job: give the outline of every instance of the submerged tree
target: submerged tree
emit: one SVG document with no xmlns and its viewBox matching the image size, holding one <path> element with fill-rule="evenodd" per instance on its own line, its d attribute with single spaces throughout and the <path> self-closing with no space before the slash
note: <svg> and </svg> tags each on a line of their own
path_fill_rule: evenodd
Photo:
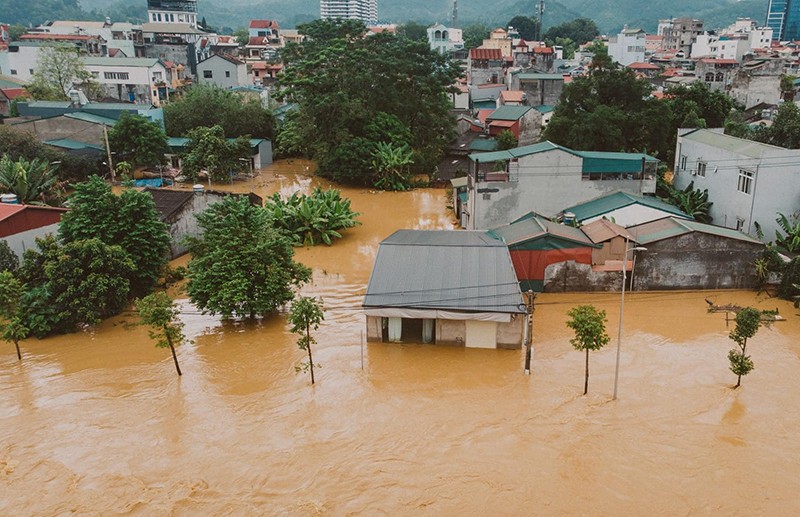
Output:
<svg viewBox="0 0 800 517">
<path fill-rule="evenodd" d="M 292 326 L 291 332 L 301 335 L 297 342 L 299 349 L 307 351 L 308 357 L 308 363 L 302 363 L 301 367 L 297 367 L 297 371 L 303 371 L 310 370 L 312 386 L 315 382 L 311 345 L 317 341 L 311 336 L 311 330 L 317 330 L 321 322 L 324 318 L 322 302 L 310 297 L 301 297 L 292 303 L 289 315 L 289 321 Z"/>
<path fill-rule="evenodd" d="M 584 396 L 588 391 L 589 367 L 589 354 L 590 350 L 599 350 L 608 343 L 610 339 L 606 332 L 605 326 L 606 318 L 606 313 L 603 309 L 598 311 L 593 305 L 581 305 L 571 309 L 567 314 L 571 319 L 566 323 L 569 328 L 573 329 L 575 336 L 570 342 L 576 350 L 585 351 L 585 373 Z"/>
<path fill-rule="evenodd" d="M 4 271 L 0 273 L 0 317 L 3 321 L 0 324 L 0 336 L 4 341 L 12 342 L 15 346 L 17 354 L 19 360 L 21 360 L 21 354 L 18 342 L 28 336 L 28 330 L 24 325 L 18 315 L 18 305 L 23 292 L 23 286 L 14 276 L 10 271 Z"/>
<path fill-rule="evenodd" d="M 265 209 L 251 204 L 247 198 L 229 196 L 221 202 L 213 204 L 196 218 L 202 233 L 198 238 L 188 239 L 192 258 L 188 265 L 189 273 L 188 294 L 193 303 L 204 313 L 219 314 L 224 318 L 266 315 L 294 298 L 293 288 L 311 279 L 310 270 L 293 260 L 294 252 L 290 239 L 272 227 L 269 215 Z"/>
<path fill-rule="evenodd" d="M 178 376 L 182 375 L 174 347 L 184 342 L 185 337 L 182 331 L 183 323 L 179 321 L 178 317 L 180 310 L 170 297 L 164 291 L 158 291 L 136 301 L 136 307 L 142 324 L 149 326 L 148 333 L 150 338 L 156 340 L 156 346 L 160 348 L 170 348 Z"/>
<path fill-rule="evenodd" d="M 736 326 L 729 336 L 738 346 L 739 350 L 733 349 L 729 351 L 728 356 L 730 364 L 730 370 L 737 375 L 737 382 L 734 388 L 739 388 L 741 381 L 741 377 L 748 374 L 754 369 L 754 365 L 750 357 L 746 353 L 747 340 L 755 335 L 760 325 L 761 315 L 760 311 L 751 307 L 746 307 L 738 312 L 736 316 Z"/>
</svg>

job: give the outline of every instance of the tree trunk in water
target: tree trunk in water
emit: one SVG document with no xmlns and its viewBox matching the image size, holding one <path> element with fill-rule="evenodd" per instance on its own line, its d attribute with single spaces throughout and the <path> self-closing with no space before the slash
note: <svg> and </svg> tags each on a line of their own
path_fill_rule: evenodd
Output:
<svg viewBox="0 0 800 517">
<path fill-rule="evenodd" d="M 740 387 L 742 375 L 740 373 L 737 377 L 737 384 L 733 387 L 736 388 Z M 746 348 L 746 338 L 742 347 L 742 358 L 746 357 L 745 356 Z"/>
<path fill-rule="evenodd" d="M 311 347 L 310 330 L 307 326 L 307 349 L 309 360 L 312 386 L 315 383 L 314 370 Z"/>
<path fill-rule="evenodd" d="M 18 356 L 18 360 L 21 360 L 21 354 L 19 346 L 18 340 L 14 340 L 15 348 L 16 346 L 16 351 Z"/>
<path fill-rule="evenodd" d="M 586 349 L 585 373 L 585 379 L 584 394 L 585 396 L 588 392 L 588 388 L 589 370 L 589 349 Z"/>
<path fill-rule="evenodd" d="M 174 362 L 178 375 L 181 376 L 182 374 L 177 358 L 175 350 L 173 345 L 170 339 L 168 337 L 168 341 L 171 351 Z"/>
</svg>

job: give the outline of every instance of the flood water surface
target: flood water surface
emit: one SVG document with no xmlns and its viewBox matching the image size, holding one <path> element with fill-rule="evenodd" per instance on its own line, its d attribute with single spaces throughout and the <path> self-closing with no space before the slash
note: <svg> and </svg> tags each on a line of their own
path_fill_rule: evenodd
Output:
<svg viewBox="0 0 800 517">
<path fill-rule="evenodd" d="M 316 335 L 317 385 L 294 369 L 305 359 L 281 314 L 259 322 L 224 322 L 200 314 L 177 292 L 191 343 L 177 348 L 184 376 L 178 379 L 168 351 L 155 348 L 143 328 L 127 329 L 130 314 L 108 320 L 91 332 L 23 342 L 23 362 L 18 362 L 10 344 L 0 356 L 0 515 L 117 515 L 235 515 L 545 515 L 696 514 L 791 515 L 800 512 L 800 315 L 790 304 L 750 292 L 687 292 L 637 293 L 626 296 L 618 400 L 612 401 L 619 294 L 540 295 L 536 300 L 533 372 L 522 374 L 523 352 L 372 343 L 360 346 L 365 317 L 358 311 L 379 242 L 397 228 L 453 228 L 443 191 L 423 189 L 408 193 L 375 193 L 365 189 L 343 189 L 364 222 L 331 247 L 297 250 L 297 259 L 314 269 L 313 281 L 302 293 L 324 298 L 326 320 Z M 707 314 L 705 298 L 720 304 L 735 303 L 779 310 L 787 320 L 762 328 L 747 346 L 756 368 L 734 391 L 735 376 L 727 369 L 727 352 L 732 346 L 723 314 Z M 589 302 L 607 311 L 611 344 L 590 356 L 589 396 L 582 396 L 584 355 L 572 349 L 564 322 L 571 306 Z M 305 176 L 305 161 L 274 165 L 255 179 L 260 193 L 306 191 L 320 182 Z"/>
</svg>

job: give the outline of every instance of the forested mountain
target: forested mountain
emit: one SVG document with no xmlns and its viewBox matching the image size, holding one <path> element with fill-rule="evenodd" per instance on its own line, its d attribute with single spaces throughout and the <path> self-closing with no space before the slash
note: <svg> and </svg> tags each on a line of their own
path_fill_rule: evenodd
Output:
<svg viewBox="0 0 800 517">
<path fill-rule="evenodd" d="M 545 28 L 579 17 L 591 17 L 602 31 L 613 34 L 626 24 L 631 27 L 640 27 L 651 33 L 655 31 L 659 18 L 690 16 L 703 19 L 707 28 L 717 28 L 729 25 L 738 17 L 751 17 L 761 22 L 765 19 L 767 0 L 652 0 L 645 2 L 637 0 L 547 0 L 544 21 Z M 120 21 L 144 16 L 147 0 L 124 0 L 112 3 L 107 0 L 34 0 L 27 2 L 16 0 L 0 0 L 0 21 L 8 23 L 37 24 L 49 19 L 89 18 L 91 12 Z M 246 26 L 248 20 L 254 18 L 277 19 L 282 27 L 290 27 L 319 17 L 319 0 L 199 0 L 199 14 L 217 29 L 224 27 L 234 28 Z M 398 23 L 413 21 L 425 24 L 440 21 L 448 24 L 452 9 L 452 0 L 379 0 L 379 13 L 382 20 Z M 503 25 L 515 15 L 533 16 L 538 0 L 498 0 L 488 3 L 484 0 L 459 0 L 459 20 L 462 25 L 479 21 L 491 25 Z"/>
</svg>

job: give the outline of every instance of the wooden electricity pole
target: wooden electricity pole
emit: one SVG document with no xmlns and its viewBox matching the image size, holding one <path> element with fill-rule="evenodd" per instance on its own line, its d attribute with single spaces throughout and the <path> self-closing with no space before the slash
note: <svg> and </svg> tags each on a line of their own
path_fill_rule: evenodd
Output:
<svg viewBox="0 0 800 517">
<path fill-rule="evenodd" d="M 526 375 L 530 375 L 530 367 L 532 352 L 532 340 L 533 320 L 535 293 L 530 290 L 525 293 L 528 311 L 527 318 L 527 334 L 526 347 L 525 366 L 524 371 Z"/>
</svg>

